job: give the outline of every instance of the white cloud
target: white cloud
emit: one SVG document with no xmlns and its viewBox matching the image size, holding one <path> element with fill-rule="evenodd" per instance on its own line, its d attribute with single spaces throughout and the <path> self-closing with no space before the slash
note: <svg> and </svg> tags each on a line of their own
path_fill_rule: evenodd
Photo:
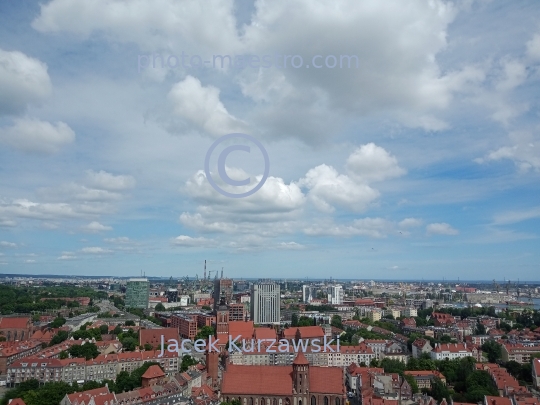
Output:
<svg viewBox="0 0 540 405">
<path fill-rule="evenodd" d="M 219 98 L 220 90 L 213 86 L 208 86 L 204 87 L 198 79 L 188 75 L 184 80 L 175 84 L 169 93 L 168 98 L 174 106 L 174 113 L 196 125 L 201 129 L 214 136 L 219 136 L 235 132 L 246 132 L 248 128 L 246 124 L 229 113 Z"/>
<path fill-rule="evenodd" d="M 84 247 L 86 248 L 82 248 L 81 251 L 82 253 L 91 254 L 104 254 L 113 253 L 113 251 L 108 249 L 106 249 L 99 247 Z"/>
<path fill-rule="evenodd" d="M 302 245 L 292 241 L 290 242 L 282 242 L 277 245 L 278 250 L 279 249 L 290 250 L 300 250 L 305 248 L 306 247 Z"/>
<path fill-rule="evenodd" d="M 75 134 L 71 128 L 66 124 L 62 122 L 58 122 L 54 124 L 44 121 L 26 118 L 24 119 L 16 119 L 14 126 L 8 127 L 0 128 L 0 141 L 10 145 L 15 148 L 25 152 L 49 154 L 55 153 L 59 151 L 61 147 L 71 143 L 75 140 Z"/>
<path fill-rule="evenodd" d="M 363 211 L 374 201 L 380 196 L 379 192 L 365 184 L 360 184 L 355 182 L 347 175 L 340 174 L 332 167 L 324 164 L 309 170 L 304 178 L 300 179 L 298 184 L 309 189 L 308 197 L 319 210 L 331 213 L 334 209 L 333 205 L 338 205 L 352 211 L 359 212 Z"/>
<path fill-rule="evenodd" d="M 459 234 L 459 231 L 447 223 L 431 223 L 426 226 L 426 231 L 428 235 L 455 235 Z"/>
<path fill-rule="evenodd" d="M 540 34 L 536 33 L 531 40 L 526 43 L 527 47 L 526 51 L 527 57 L 533 61 L 540 61 Z"/>
<path fill-rule="evenodd" d="M 233 10 L 236 4 L 231 0 L 211 0 L 204 4 L 194 0 L 188 0 L 180 3 L 175 0 L 142 0 L 126 2 L 119 0 L 97 0 L 85 3 L 80 3 L 69 0 L 54 0 L 46 4 L 42 4 L 40 14 L 32 23 L 33 28 L 43 33 L 68 32 L 87 38 L 94 33 L 99 33 L 113 41 L 134 43 L 149 51 L 156 51 L 164 48 L 177 50 L 179 56 L 182 49 L 189 53 L 201 53 L 206 50 L 211 49 L 218 53 L 234 53 L 234 46 L 238 41 Z"/>
<path fill-rule="evenodd" d="M 491 152 L 484 157 L 475 159 L 476 162 L 481 164 L 490 161 L 496 161 L 506 159 L 512 160 L 518 168 L 520 172 L 525 173 L 531 171 L 540 171 L 540 139 L 535 138 L 529 131 L 514 131 L 509 134 L 509 136 L 512 146 L 504 146 L 496 150 Z"/>
<path fill-rule="evenodd" d="M 16 114 L 24 112 L 29 103 L 34 103 L 43 101 L 50 93 L 52 88 L 46 65 L 40 61 L 17 51 L 8 52 L 0 49 L 0 115 L 7 114 Z"/>
<path fill-rule="evenodd" d="M 5 241 L 0 241 L 0 247 L 9 248 L 14 248 L 18 246 L 14 243 Z"/>
<path fill-rule="evenodd" d="M 134 243 L 132 240 L 127 237 L 119 237 L 115 238 L 107 238 L 103 240 L 108 243 L 119 244 L 129 244 Z"/>
<path fill-rule="evenodd" d="M 36 260 L 32 259 L 28 259 L 27 261 L 26 259 L 24 263 L 33 264 L 31 263 L 36 263 Z"/>
<path fill-rule="evenodd" d="M 499 214 L 494 216 L 494 224 L 500 225 L 511 224 L 520 222 L 532 219 L 540 218 L 540 207 L 537 207 L 526 210 L 518 211 L 512 211 Z"/>
<path fill-rule="evenodd" d="M 401 228 L 408 228 L 421 226 L 423 222 L 421 219 L 413 218 L 405 218 L 405 219 L 399 222 L 398 226 Z"/>
<path fill-rule="evenodd" d="M 341 237 L 364 236 L 374 238 L 383 238 L 394 231 L 395 226 L 392 222 L 383 218 L 368 218 L 354 219 L 351 224 L 346 225 L 329 222 L 323 222 L 309 226 L 304 229 L 305 234 L 311 236 L 330 236 Z"/>
<path fill-rule="evenodd" d="M 209 239 L 202 237 L 192 237 L 184 235 L 181 235 L 171 240 L 171 242 L 174 246 L 187 247 L 206 247 L 215 245 L 215 240 Z"/>
<path fill-rule="evenodd" d="M 106 226 L 96 221 L 94 221 L 82 227 L 83 230 L 87 232 L 95 233 L 105 231 L 111 231 L 113 228 L 109 226 Z"/>
<path fill-rule="evenodd" d="M 407 172 L 399 166 L 396 158 L 388 153 L 384 148 L 378 146 L 373 143 L 368 143 L 355 150 L 347 159 L 347 168 L 349 175 L 358 181 L 367 183 L 376 181 L 380 181 L 404 175 Z"/>
<path fill-rule="evenodd" d="M 122 191 L 126 190 L 131 189 L 135 187 L 136 181 L 132 176 L 124 175 L 114 175 L 110 173 L 103 171 L 95 172 L 91 170 L 86 172 L 87 181 L 90 186 L 98 189 L 112 191 Z"/>
<path fill-rule="evenodd" d="M 74 260 L 78 258 L 74 255 L 62 255 L 58 257 L 57 260 Z"/>
</svg>

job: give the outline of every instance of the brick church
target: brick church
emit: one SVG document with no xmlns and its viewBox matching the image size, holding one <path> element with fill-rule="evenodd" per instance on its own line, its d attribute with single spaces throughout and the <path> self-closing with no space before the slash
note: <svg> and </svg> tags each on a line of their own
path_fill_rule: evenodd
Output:
<svg viewBox="0 0 540 405">
<path fill-rule="evenodd" d="M 5 317 L 0 319 L 0 336 L 2 336 L 8 341 L 17 341 L 28 340 L 32 335 L 34 331 L 34 328 L 30 317 Z"/>
<path fill-rule="evenodd" d="M 304 354 L 299 352 L 292 366 L 267 366 L 237 365 L 227 364 L 226 372 L 223 372 L 221 388 L 221 399 L 225 401 L 239 400 L 241 405 L 345 405 L 345 389 L 343 372 L 342 368 L 310 366 Z"/>
</svg>

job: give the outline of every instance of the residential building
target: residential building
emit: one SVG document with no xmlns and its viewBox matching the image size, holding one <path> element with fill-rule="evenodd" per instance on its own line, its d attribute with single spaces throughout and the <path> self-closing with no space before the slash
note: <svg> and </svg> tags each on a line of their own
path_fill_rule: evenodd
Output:
<svg viewBox="0 0 540 405">
<path fill-rule="evenodd" d="M 246 320 L 246 312 L 245 305 L 241 303 L 233 303 L 229 305 L 229 319 L 232 321 L 242 321 Z"/>
<path fill-rule="evenodd" d="M 385 352 L 386 346 L 389 341 L 388 340 L 378 339 L 368 339 L 363 341 L 373 352 L 374 353 L 377 360 L 381 359 L 381 354 Z"/>
<path fill-rule="evenodd" d="M 171 315 L 171 327 L 177 328 L 181 338 L 190 339 L 194 339 L 197 333 L 197 328 L 198 324 L 197 319 L 197 314 L 191 314 L 175 313 Z"/>
<path fill-rule="evenodd" d="M 418 338 L 412 344 L 412 354 L 413 358 L 419 358 L 424 354 L 429 354 L 432 350 L 433 349 L 431 345 L 430 346 L 430 341 L 426 339 Z"/>
<path fill-rule="evenodd" d="M 458 358 L 468 357 L 466 356 L 474 357 L 471 349 L 467 347 L 467 343 L 450 343 L 446 344 L 436 344 L 434 349 L 431 352 L 431 358 L 434 360 L 443 360 L 447 358 L 451 360 Z"/>
<path fill-rule="evenodd" d="M 367 318 L 374 322 L 382 319 L 382 310 L 378 309 L 373 309 L 367 313 Z"/>
<path fill-rule="evenodd" d="M 431 389 L 431 384 L 434 379 L 439 378 L 446 385 L 446 379 L 443 374 L 436 370 L 431 370 L 427 371 L 404 371 L 405 375 L 411 375 L 415 380 L 419 389 L 425 389 L 423 388 Z"/>
<path fill-rule="evenodd" d="M 506 343 L 502 345 L 502 360 L 506 362 L 511 361 L 515 361 L 522 364 L 530 363 L 532 353 L 533 354 L 540 354 L 540 346 L 526 346 L 523 344 L 514 344 Z"/>
<path fill-rule="evenodd" d="M 14 342 L 12 341 L 0 342 L 0 375 L 4 375 L 7 371 L 7 367 L 15 361 L 19 359 L 33 355 L 41 350 L 41 342 L 36 340 L 30 341 L 27 340 L 23 341 L 18 341 Z"/>
<path fill-rule="evenodd" d="M 344 294 L 343 289 L 341 285 L 333 285 L 335 286 L 330 286 L 328 289 L 328 303 L 334 305 L 342 305 L 343 303 Z"/>
<path fill-rule="evenodd" d="M 307 304 L 311 302 L 313 298 L 313 287 L 309 285 L 303 285 L 302 288 L 302 302 Z"/>
<path fill-rule="evenodd" d="M 418 315 L 417 309 L 413 307 L 407 307 L 401 311 L 402 316 L 409 318 L 412 317 L 417 317 Z"/>
<path fill-rule="evenodd" d="M 280 287 L 277 283 L 267 282 L 257 284 L 253 284 L 251 290 L 251 319 L 256 324 L 280 324 Z"/>
<path fill-rule="evenodd" d="M 149 282 L 147 278 L 132 278 L 128 280 L 126 288 L 125 306 L 128 308 L 136 308 L 147 309 L 149 302 Z"/>
</svg>

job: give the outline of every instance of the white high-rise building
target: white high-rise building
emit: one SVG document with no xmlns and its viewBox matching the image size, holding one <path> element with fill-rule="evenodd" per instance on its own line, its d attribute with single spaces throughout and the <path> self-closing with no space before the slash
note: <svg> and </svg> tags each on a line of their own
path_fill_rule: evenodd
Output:
<svg viewBox="0 0 540 405">
<path fill-rule="evenodd" d="M 251 319 L 256 324 L 280 324 L 280 285 L 270 282 L 264 282 L 257 284 L 253 284 L 251 288 Z"/>
<path fill-rule="evenodd" d="M 343 304 L 344 293 L 341 285 L 335 285 L 328 288 L 328 303 L 334 305 L 339 305 Z"/>
<path fill-rule="evenodd" d="M 313 289 L 311 286 L 307 285 L 303 285 L 302 288 L 302 299 L 303 303 L 310 303 L 313 299 L 312 293 Z"/>
</svg>

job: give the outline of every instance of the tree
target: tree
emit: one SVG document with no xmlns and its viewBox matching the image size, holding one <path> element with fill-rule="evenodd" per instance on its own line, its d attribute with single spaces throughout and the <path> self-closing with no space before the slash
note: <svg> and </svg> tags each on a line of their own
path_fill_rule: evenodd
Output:
<svg viewBox="0 0 540 405">
<path fill-rule="evenodd" d="M 299 318 L 297 313 L 293 313 L 291 317 L 291 327 L 296 327 L 298 326 Z"/>
<path fill-rule="evenodd" d="M 478 335 L 485 335 L 486 333 L 486 329 L 484 325 L 479 322 L 478 321 L 475 330 L 475 334 Z"/>
<path fill-rule="evenodd" d="M 380 366 L 384 369 L 385 373 L 395 373 L 402 374 L 405 370 L 405 364 L 402 362 L 398 360 L 386 358 L 381 361 Z"/>
<path fill-rule="evenodd" d="M 68 353 L 64 350 L 59 353 L 59 359 L 67 359 L 69 357 Z"/>
<path fill-rule="evenodd" d="M 69 336 L 67 331 L 60 330 L 56 335 L 54 335 L 49 344 L 51 346 L 58 344 L 66 340 L 68 337 Z"/>
<path fill-rule="evenodd" d="M 102 325 L 98 328 L 100 329 L 100 333 L 103 334 L 108 334 L 108 325 Z"/>
<path fill-rule="evenodd" d="M 434 378 L 431 384 L 431 394 L 436 400 L 440 401 L 444 398 L 445 398 L 450 401 L 450 392 L 446 386 L 438 377 Z"/>
<path fill-rule="evenodd" d="M 184 355 L 186 356 L 183 356 L 181 364 L 181 370 L 182 372 L 187 371 L 189 367 L 193 365 L 198 364 L 198 361 L 194 358 L 188 355 Z"/>
<path fill-rule="evenodd" d="M 161 302 L 159 303 L 155 306 L 155 311 L 165 311 L 166 309 L 164 305 Z"/>
<path fill-rule="evenodd" d="M 341 316 L 337 315 L 333 315 L 331 321 L 331 325 L 337 328 L 342 329 L 343 329 L 342 319 Z"/>
<path fill-rule="evenodd" d="M 209 337 L 210 336 L 214 336 L 215 332 L 214 328 L 210 326 L 203 326 L 197 334 L 195 338 L 196 340 L 199 339 L 207 340 Z"/>
<path fill-rule="evenodd" d="M 68 353 L 73 357 L 85 358 L 87 360 L 97 357 L 99 355 L 99 351 L 97 347 L 94 343 L 87 343 L 80 345 L 74 345 L 69 348 Z"/>
<path fill-rule="evenodd" d="M 122 340 L 121 341 L 124 350 L 127 351 L 135 351 L 138 342 L 135 338 L 131 337 L 127 337 Z"/>
<path fill-rule="evenodd" d="M 124 324 L 126 326 L 135 326 L 135 322 L 132 320 L 126 320 Z"/>
<path fill-rule="evenodd" d="M 154 348 L 151 344 L 147 343 L 145 344 L 144 345 L 144 350 L 149 351 L 154 349 Z"/>
<path fill-rule="evenodd" d="M 122 329 L 118 324 L 112 332 L 112 334 L 117 335 L 121 334 L 123 331 Z"/>
<path fill-rule="evenodd" d="M 488 358 L 489 363 L 494 363 L 502 357 L 502 346 L 494 340 L 489 340 L 485 341 L 483 345 L 482 346 L 482 351 L 486 353 Z"/>
<path fill-rule="evenodd" d="M 311 318 L 305 316 L 301 316 L 298 322 L 298 327 L 310 326 L 314 326 L 314 320 Z"/>
<path fill-rule="evenodd" d="M 58 328 L 64 325 L 66 321 L 66 319 L 62 317 L 57 317 L 50 323 L 50 327 L 53 328 Z"/>
</svg>

